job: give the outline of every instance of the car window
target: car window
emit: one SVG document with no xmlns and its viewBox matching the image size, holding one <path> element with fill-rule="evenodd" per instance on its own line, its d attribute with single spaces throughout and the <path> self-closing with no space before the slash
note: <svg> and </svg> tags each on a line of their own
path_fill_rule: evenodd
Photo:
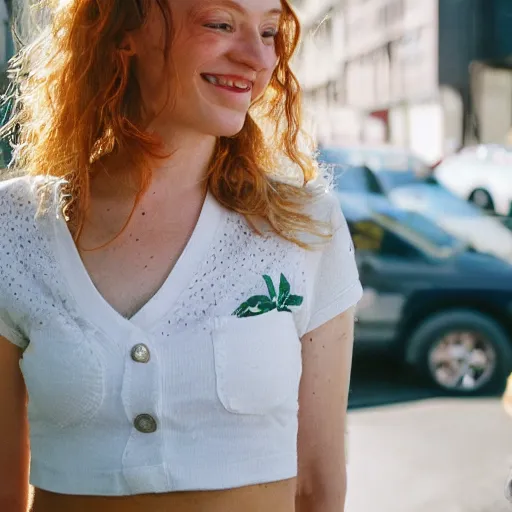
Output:
<svg viewBox="0 0 512 512">
<path fill-rule="evenodd" d="M 332 167 L 334 178 L 335 189 L 342 192 L 356 192 L 363 193 L 368 192 L 372 189 L 371 174 L 364 166 L 351 165 L 348 161 L 346 152 L 336 149 L 321 149 L 318 156 L 318 161 L 322 164 Z"/>
<path fill-rule="evenodd" d="M 367 174 L 364 168 L 347 166 L 334 167 L 334 181 L 336 190 L 351 192 L 368 192 L 370 185 Z"/>
<path fill-rule="evenodd" d="M 370 220 L 363 220 L 355 222 L 348 222 L 356 250 L 375 253 L 381 256 L 392 257 L 402 259 L 417 259 L 421 257 L 421 253 L 412 245 L 407 241 L 403 239 L 392 231 L 384 227 L 376 221 Z"/>
<path fill-rule="evenodd" d="M 446 258 L 461 250 L 464 244 L 428 219 L 414 212 L 398 211 L 380 213 L 374 213 L 372 218 L 349 223 L 356 249 L 373 252 L 383 255 L 407 259 L 419 258 L 423 253 L 436 258 Z"/>
<path fill-rule="evenodd" d="M 391 190 L 399 187 L 411 185 L 424 182 L 424 179 L 420 177 L 410 170 L 402 171 L 398 171 L 394 169 L 385 168 L 378 171 L 378 175 L 383 185 L 386 190 Z"/>
<path fill-rule="evenodd" d="M 335 166 L 335 174 L 338 175 L 344 169 L 348 167 L 359 169 L 367 168 L 374 174 L 373 178 L 376 182 L 371 185 L 385 192 L 398 187 L 424 182 L 431 174 L 431 170 L 421 159 L 402 150 L 390 149 L 355 148 L 325 148 L 319 151 L 319 161 L 326 164 Z M 356 190 L 349 186 L 353 184 L 351 180 L 342 190 Z"/>
<path fill-rule="evenodd" d="M 367 165 L 377 174 L 383 186 L 387 190 L 391 190 L 398 187 L 406 186 L 424 182 L 431 174 L 430 168 L 418 158 L 405 152 L 384 151 L 371 153 L 370 151 Z"/>
<path fill-rule="evenodd" d="M 441 258 L 450 256 L 462 249 L 464 245 L 460 240 L 447 232 L 431 220 L 416 212 L 403 210 L 384 214 L 376 214 L 376 219 L 383 225 L 416 247 L 433 257 Z"/>
<path fill-rule="evenodd" d="M 369 169 L 365 167 L 344 166 L 334 167 L 334 181 L 335 189 L 340 192 L 376 193 L 381 193 L 382 191 L 379 182 L 373 173 Z"/>
</svg>

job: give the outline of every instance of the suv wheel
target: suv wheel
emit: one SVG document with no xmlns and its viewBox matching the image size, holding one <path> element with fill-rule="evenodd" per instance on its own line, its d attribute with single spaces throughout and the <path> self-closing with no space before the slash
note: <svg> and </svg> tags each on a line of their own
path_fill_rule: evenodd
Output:
<svg viewBox="0 0 512 512">
<path fill-rule="evenodd" d="M 427 379 L 439 388 L 451 394 L 468 396 L 503 390 L 508 375 L 512 367 L 512 343 L 499 324 L 491 318 L 475 311 L 465 310 L 452 310 L 433 315 L 422 322 L 413 333 L 406 350 L 407 361 L 414 364 Z"/>
</svg>

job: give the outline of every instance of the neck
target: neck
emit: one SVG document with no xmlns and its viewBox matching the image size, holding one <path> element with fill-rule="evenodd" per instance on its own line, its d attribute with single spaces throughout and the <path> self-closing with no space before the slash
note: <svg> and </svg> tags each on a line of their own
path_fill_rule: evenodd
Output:
<svg viewBox="0 0 512 512">
<path fill-rule="evenodd" d="M 164 152 L 170 156 L 163 159 L 156 159 L 150 162 L 152 174 L 150 190 L 158 190 L 159 194 L 170 195 L 176 198 L 203 187 L 204 181 L 215 147 L 216 137 L 195 133 L 182 133 L 164 138 Z M 104 164 L 104 172 L 100 172 L 95 175 L 93 187 L 95 195 L 133 195 L 134 189 L 128 185 L 131 180 L 125 180 L 121 178 L 132 176 L 135 169 L 131 169 L 122 154 L 111 158 L 106 157 Z M 121 186 L 124 180 L 127 185 L 125 189 Z"/>
<path fill-rule="evenodd" d="M 156 187 L 168 187 L 178 194 L 203 185 L 216 144 L 216 137 L 193 133 L 182 133 L 178 136 L 174 136 L 165 142 L 166 151 L 170 156 L 166 159 L 157 161 L 153 169 L 153 182 Z"/>
</svg>

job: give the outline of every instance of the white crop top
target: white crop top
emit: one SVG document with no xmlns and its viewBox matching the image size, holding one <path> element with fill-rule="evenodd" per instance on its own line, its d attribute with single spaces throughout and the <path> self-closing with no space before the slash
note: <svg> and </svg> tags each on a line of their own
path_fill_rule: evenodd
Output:
<svg viewBox="0 0 512 512">
<path fill-rule="evenodd" d="M 251 232 L 243 216 L 222 208 L 209 192 L 193 235 L 167 280 L 153 298 L 130 319 L 120 316 L 102 297 L 91 282 L 58 207 L 37 217 L 36 185 L 42 179 L 26 177 L 0 182 L 0 334 L 24 350 L 20 365 L 28 389 L 31 454 L 30 482 L 36 487 L 58 493 L 113 496 L 191 490 L 224 489 L 291 478 L 297 475 L 298 386 L 301 374 L 301 336 L 354 305 L 362 295 L 350 234 L 336 199 L 326 192 L 314 208 L 336 224 L 334 239 L 321 250 L 307 251 L 274 235 L 263 238 Z M 49 182 L 58 198 L 59 183 Z"/>
</svg>

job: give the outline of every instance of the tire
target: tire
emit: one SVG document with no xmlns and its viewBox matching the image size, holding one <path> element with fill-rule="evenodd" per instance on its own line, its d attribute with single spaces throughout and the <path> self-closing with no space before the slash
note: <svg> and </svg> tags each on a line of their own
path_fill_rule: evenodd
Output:
<svg viewBox="0 0 512 512">
<path fill-rule="evenodd" d="M 477 189 L 471 193 L 469 200 L 474 204 L 480 208 L 490 213 L 494 213 L 495 209 L 493 201 L 491 196 L 487 190 L 483 189 Z"/>
<path fill-rule="evenodd" d="M 414 366 L 429 382 L 445 393 L 455 396 L 471 396 L 499 392 L 503 392 L 507 378 L 512 368 L 512 342 L 500 325 L 492 318 L 476 311 L 459 309 L 441 312 L 427 318 L 415 329 L 406 347 L 406 361 Z M 457 331 L 470 334 L 465 338 L 476 340 L 477 349 L 469 350 L 463 348 L 461 343 L 443 344 L 449 334 L 454 333 L 454 339 L 458 342 L 463 338 L 455 338 Z M 465 367 L 468 373 L 456 386 L 443 380 L 448 373 L 452 377 L 459 374 Z M 448 368 L 440 363 L 436 368 L 436 357 L 443 353 L 444 345 L 444 359 L 450 361 Z M 470 360 L 480 359 L 479 363 L 470 363 Z M 466 354 L 467 358 L 457 354 L 457 352 Z M 486 371 L 481 370 L 485 367 Z"/>
</svg>

